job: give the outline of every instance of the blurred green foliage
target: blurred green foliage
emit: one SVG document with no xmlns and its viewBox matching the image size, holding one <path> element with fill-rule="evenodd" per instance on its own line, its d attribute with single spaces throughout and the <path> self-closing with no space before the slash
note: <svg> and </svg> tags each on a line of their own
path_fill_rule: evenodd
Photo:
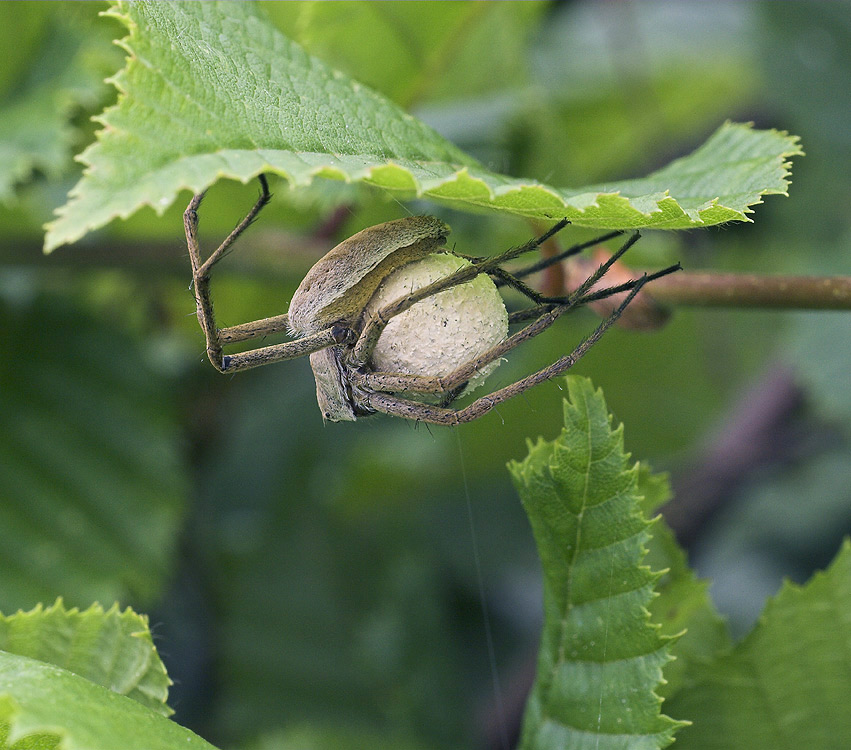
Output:
<svg viewBox="0 0 851 750">
<path fill-rule="evenodd" d="M 63 595 L 71 606 L 118 600 L 148 608 L 171 676 L 176 718 L 213 741 L 287 747 L 276 732 L 297 726 L 306 738 L 354 725 L 417 746 L 450 747 L 487 736 L 497 716 L 472 536 L 476 539 L 505 708 L 522 688 L 541 622 L 535 546 L 504 464 L 525 454 L 526 437 L 554 436 L 562 424 L 559 384 L 542 385 L 456 432 L 377 417 L 352 425 L 322 425 L 307 361 L 293 361 L 231 377 L 220 377 L 206 364 L 192 300 L 179 204 L 158 219 L 148 210 L 43 258 L 41 227 L 80 175 L 71 150 L 92 140 L 89 118 L 116 96 L 100 79 L 122 64 L 109 40 L 125 33 L 113 20 L 96 18 L 100 3 L 0 3 L 9 59 L 0 74 L 0 256 L 0 335 L 7 348 L 0 366 L 0 611 L 9 612 Z M 351 76 L 368 79 L 490 167 L 565 185 L 635 176 L 690 150 L 729 117 L 800 134 L 808 157 L 796 161 L 790 199 L 768 198 L 750 224 L 677 234 L 647 233 L 631 262 L 652 267 L 680 258 L 686 267 L 797 273 L 849 273 L 851 5 L 845 2 L 680 3 L 491 3 L 474 13 L 462 4 L 429 4 L 428 18 L 407 17 L 406 3 L 351 4 L 350 17 L 323 36 L 325 9 L 309 3 L 271 4 L 281 28 Z M 805 396 L 790 425 L 794 448 L 760 466 L 729 492 L 724 510 L 702 529 L 691 550 L 699 569 L 713 574 L 716 597 L 741 633 L 785 574 L 800 580 L 831 559 L 851 524 L 850 321 L 845 314 L 685 310 L 656 334 L 613 331 L 575 368 L 603 388 L 611 411 L 627 425 L 627 448 L 682 480 L 703 459 L 707 443 L 730 425 L 740 392 L 783 365 Z M 306 268 L 350 229 L 415 212 L 437 213 L 449 222 L 459 251 L 485 254 L 525 240 L 534 230 L 519 220 L 454 213 L 425 203 L 402 207 L 369 189 L 331 185 L 292 194 L 280 183 L 273 202 L 220 270 L 213 287 L 220 318 L 226 325 L 281 312 Z M 592 313 L 580 312 L 517 353 L 493 377 L 501 385 L 557 358 L 596 324 Z M 223 182 L 210 191 L 202 216 L 202 241 L 211 248 L 246 211 L 256 188 Z M 37 138 L 22 130 L 15 111 L 39 113 Z M 370 36 L 361 46 L 336 43 L 347 36 L 344 22 Z M 499 45 L 489 24 L 511 30 Z M 510 75 L 491 74 L 495 58 Z M 563 242 L 590 236 L 575 229 Z"/>
</svg>

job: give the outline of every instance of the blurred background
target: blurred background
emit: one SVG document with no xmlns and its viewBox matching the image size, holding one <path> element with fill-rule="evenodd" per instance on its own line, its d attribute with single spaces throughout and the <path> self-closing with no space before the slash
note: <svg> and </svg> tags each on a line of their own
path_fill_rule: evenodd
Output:
<svg viewBox="0 0 851 750">
<path fill-rule="evenodd" d="M 504 464 L 525 455 L 527 439 L 554 438 L 562 426 L 560 383 L 541 385 L 473 424 L 446 430 L 378 416 L 353 424 L 322 424 L 306 358 L 224 378 L 207 363 L 194 309 L 181 217 L 188 193 L 160 217 L 147 208 L 45 258 L 42 227 L 81 174 L 72 157 L 95 137 L 90 117 L 116 98 L 103 79 L 122 67 L 122 52 L 110 42 L 126 32 L 95 3 L 0 3 L 0 45 L 9 59 L 0 72 L 0 474 L 0 611 L 10 612 L 63 596 L 68 605 L 118 601 L 150 614 L 157 644 L 173 679 L 175 718 L 217 744 L 263 748 L 320 746 L 319 736 L 397 747 L 486 746 L 500 720 L 515 722 L 533 670 L 541 617 L 535 545 Z M 689 232 L 648 232 L 630 253 L 629 265 L 652 268 L 680 260 L 686 269 L 816 274 L 851 273 L 851 5 L 847 2 L 265 3 L 279 28 L 320 57 L 400 103 L 493 169 L 566 187 L 643 175 L 698 146 L 727 118 L 799 134 L 807 156 L 795 159 L 790 197 L 769 196 L 746 223 Z M 614 330 L 574 369 L 601 385 L 633 456 L 671 473 L 676 498 L 664 512 L 736 636 L 746 633 L 784 576 L 800 581 L 828 563 L 851 528 L 851 317 L 842 313 L 676 309 L 667 327 L 649 334 Z M 275 199 L 214 276 L 213 292 L 222 325 L 282 313 L 302 275 L 335 242 L 366 226 L 419 211 L 447 220 L 459 252 L 489 255 L 531 237 L 534 227 L 514 217 L 457 213 L 429 203 L 401 205 L 375 190 L 325 181 L 295 194 L 276 179 Z M 596 325 L 594 313 L 582 310 L 510 356 L 489 382 L 496 388 L 555 360 Z M 258 188 L 224 181 L 211 189 L 201 211 L 201 241 L 211 250 L 252 205 Z M 562 244 L 590 238 L 590 232 L 568 227 Z"/>
</svg>

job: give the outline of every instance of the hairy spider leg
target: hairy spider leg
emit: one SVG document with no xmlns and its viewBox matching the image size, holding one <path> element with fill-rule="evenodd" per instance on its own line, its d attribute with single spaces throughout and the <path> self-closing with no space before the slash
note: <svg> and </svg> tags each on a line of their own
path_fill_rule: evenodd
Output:
<svg viewBox="0 0 851 750">
<path fill-rule="evenodd" d="M 444 290 L 471 280 L 483 273 L 489 273 L 500 264 L 518 257 L 535 249 L 570 223 L 568 219 L 562 219 L 542 235 L 496 256 L 483 258 L 458 254 L 459 256 L 471 261 L 473 265 L 463 268 L 447 277 L 432 283 L 409 295 L 375 312 L 371 318 L 365 322 L 354 348 L 350 360 L 356 366 L 362 366 L 369 360 L 380 336 L 390 319 L 404 311 L 417 302 Z"/>
<path fill-rule="evenodd" d="M 479 356 L 468 361 L 444 376 L 437 376 L 382 372 L 371 372 L 361 369 L 354 371 L 350 374 L 351 382 L 368 390 L 392 393 L 404 391 L 439 394 L 450 393 L 462 387 L 484 366 L 509 352 L 520 344 L 544 331 L 562 315 L 570 309 L 571 305 L 558 305 L 540 315 L 535 321 L 505 339 Z"/>
<path fill-rule="evenodd" d="M 266 176 L 261 174 L 258 178 L 261 185 L 261 194 L 252 208 L 211 255 L 202 262 L 198 237 L 198 210 L 206 193 L 195 194 L 184 213 L 184 224 L 188 250 L 192 268 L 197 317 L 205 335 L 207 355 L 215 368 L 221 372 L 230 372 L 256 367 L 269 363 L 298 357 L 346 341 L 349 335 L 346 329 L 335 326 L 300 339 L 232 355 L 223 355 L 222 346 L 287 330 L 288 315 L 284 314 L 227 328 L 219 329 L 216 325 L 210 290 L 210 272 L 213 266 L 222 259 L 238 238 L 255 219 L 271 198 Z"/>
<path fill-rule="evenodd" d="M 519 280 L 525 277 L 545 269 L 560 262 L 589 248 L 623 234 L 625 230 L 615 230 L 590 240 L 577 244 L 563 250 L 551 257 L 542 259 L 523 268 L 509 272 L 501 268 L 495 268 L 489 272 L 494 279 L 497 287 L 511 286 L 540 305 L 546 297 Z M 535 249 L 569 222 L 568 220 L 562 220 L 545 234 L 518 248 L 509 252 L 513 255 L 527 252 Z M 490 261 L 490 257 L 472 256 L 459 254 L 459 256 L 468 259 L 476 265 Z M 505 258 L 501 256 L 500 262 L 504 262 Z"/>
<path fill-rule="evenodd" d="M 484 415 L 497 405 L 521 393 L 538 384 L 556 377 L 573 366 L 603 335 L 650 278 L 646 275 L 637 280 L 626 299 L 587 337 L 569 354 L 559 359 L 555 363 L 492 393 L 477 399 L 467 406 L 458 410 L 425 404 L 386 393 L 376 392 L 365 392 L 364 397 L 364 405 L 373 410 L 418 421 L 444 425 L 455 425 L 465 423 Z"/>
<path fill-rule="evenodd" d="M 513 271 L 512 274 L 515 278 L 522 278 L 542 270 L 598 244 L 602 243 L 621 235 L 624 234 L 624 230 L 615 230 L 606 234 L 572 246 L 548 258 L 544 258 L 519 270 Z"/>
<path fill-rule="evenodd" d="M 539 304 L 555 303 L 560 304 L 568 302 L 578 295 L 582 296 L 599 281 L 612 265 L 629 249 L 640 239 L 640 233 L 635 230 L 611 258 L 599 266 L 597 270 L 585 280 L 579 288 L 569 295 L 555 296 L 542 295 L 536 292 L 533 301 Z M 519 285 L 526 285 L 518 278 L 548 266 L 553 259 L 546 259 L 514 274 L 503 271 L 503 276 L 507 278 L 507 283 L 519 289 Z M 562 259 L 576 254 L 587 247 L 622 233 L 613 233 L 597 239 L 589 243 L 581 243 L 554 257 Z"/>
<path fill-rule="evenodd" d="M 614 294 L 633 291 L 636 287 L 681 269 L 678 263 L 664 269 L 598 292 L 588 293 L 569 302 L 536 307 L 520 312 L 529 314 L 524 318 L 509 319 L 510 324 L 534 317 L 535 321 L 507 338 L 495 346 L 443 376 L 434 376 L 357 370 L 350 374 L 351 382 L 364 389 L 394 393 L 404 391 L 435 394 L 445 393 L 454 394 L 441 404 L 446 406 L 459 395 L 467 381 L 489 363 L 503 356 L 521 344 L 546 330 L 560 317 L 571 310 L 588 303 Z"/>
<path fill-rule="evenodd" d="M 535 307 L 523 312 L 529 314 L 522 318 L 509 319 L 510 323 L 531 318 L 537 318 L 534 322 L 513 334 L 492 348 L 443 376 L 414 375 L 401 373 L 369 372 L 361 369 L 350 374 L 352 382 L 363 388 L 392 393 L 402 391 L 425 393 L 450 393 L 460 388 L 485 365 L 503 356 L 517 346 L 547 329 L 562 315 L 579 306 L 625 291 L 633 292 L 635 288 L 647 282 L 681 269 L 679 264 L 619 285 L 595 292 L 589 291 L 606 273 L 610 268 L 638 239 L 637 232 L 625 242 L 612 257 L 598 267 L 572 295 L 562 298 L 558 302 Z M 396 308 L 420 295 L 421 289 L 384 308 Z"/>
<path fill-rule="evenodd" d="M 487 273 L 497 279 L 496 286 L 509 286 L 518 291 L 538 305 L 543 305 L 549 303 L 565 303 L 571 300 L 574 295 L 552 296 L 543 295 L 521 281 L 521 277 L 525 276 L 548 267 L 589 247 L 623 234 L 623 231 L 615 231 L 591 241 L 579 244 L 565 250 L 550 258 L 544 259 L 518 271 L 510 272 L 500 267 L 493 268 Z M 641 237 L 637 230 L 618 251 L 617 255 L 618 259 Z M 587 280 L 580 289 L 587 288 L 589 281 Z M 589 282 L 593 285 L 599 277 Z M 612 264 L 607 264 L 606 269 Z"/>
<path fill-rule="evenodd" d="M 633 288 L 637 280 L 634 279 L 620 284 L 584 294 L 573 307 L 576 307 L 604 299 L 617 294 L 629 291 Z M 540 316 L 542 310 L 548 310 L 565 303 L 559 302 L 553 302 L 542 305 L 538 305 L 509 313 L 509 326 L 518 323 Z M 683 269 L 679 262 L 646 276 L 648 282 Z"/>
<path fill-rule="evenodd" d="M 357 367 L 365 365 L 369 360 L 380 336 L 386 326 L 392 318 L 402 313 L 421 300 L 447 289 L 471 280 L 482 273 L 498 273 L 514 279 L 500 268 L 501 264 L 535 248 L 566 225 L 568 220 L 562 220 L 542 236 L 520 246 L 493 257 L 478 260 L 474 265 L 463 268 L 448 276 L 423 287 L 379 309 L 365 323 L 352 352 L 351 363 Z M 550 298 L 539 295 L 518 280 L 517 284 L 528 291 L 534 301 L 540 300 L 541 304 L 551 302 L 574 305 L 576 299 L 582 297 L 637 240 L 639 236 L 637 231 L 571 295 L 561 298 Z"/>
</svg>

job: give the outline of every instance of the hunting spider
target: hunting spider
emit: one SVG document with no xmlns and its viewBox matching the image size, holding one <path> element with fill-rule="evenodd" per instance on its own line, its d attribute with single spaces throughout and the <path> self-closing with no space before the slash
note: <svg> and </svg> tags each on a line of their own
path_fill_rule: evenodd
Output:
<svg viewBox="0 0 851 750">
<path fill-rule="evenodd" d="M 569 295 L 556 297 L 543 296 L 522 281 L 524 277 L 622 233 L 617 230 L 510 273 L 501 265 L 539 247 L 570 222 L 562 220 L 536 239 L 492 257 L 460 256 L 443 247 L 450 228 L 431 216 L 408 217 L 368 228 L 337 245 L 311 268 L 293 296 L 288 313 L 221 329 L 215 323 L 209 283 L 211 271 L 271 198 L 267 181 L 260 175 L 261 195 L 249 213 L 205 261 L 201 257 L 198 240 L 198 210 L 204 194 L 194 195 L 183 216 L 191 264 L 198 319 L 206 338 L 206 351 L 214 367 L 222 372 L 234 372 L 309 354 L 317 386 L 317 399 L 325 420 L 348 421 L 379 412 L 435 424 L 454 425 L 474 420 L 508 399 L 569 369 L 597 342 L 646 283 L 680 268 L 676 265 L 600 291 L 592 288 L 640 236 L 632 232 L 618 250 Z M 507 315 L 507 323 L 526 323 L 510 336 L 506 328 L 488 342 L 461 340 L 462 358 L 457 358 L 458 342 L 450 343 L 455 330 L 476 310 L 468 294 L 438 326 L 445 339 L 420 341 L 417 334 L 391 343 L 393 352 L 410 345 L 423 345 L 432 354 L 425 371 L 387 371 L 376 366 L 377 347 L 389 324 L 419 303 L 431 299 L 439 316 L 438 294 L 464 288 L 478 278 L 491 287 L 510 286 L 528 298 L 534 306 Z M 573 351 L 544 368 L 455 410 L 453 401 L 512 349 L 548 328 L 561 316 L 579 306 L 625 291 L 628 296 Z M 451 257 L 455 269 L 420 286 L 406 280 L 408 292 L 388 300 L 380 298 L 381 283 L 428 262 L 436 254 Z M 224 346 L 284 331 L 291 333 L 291 341 L 229 355 L 223 353 Z M 441 369 L 435 366 L 450 348 L 456 352 L 456 360 Z"/>
</svg>

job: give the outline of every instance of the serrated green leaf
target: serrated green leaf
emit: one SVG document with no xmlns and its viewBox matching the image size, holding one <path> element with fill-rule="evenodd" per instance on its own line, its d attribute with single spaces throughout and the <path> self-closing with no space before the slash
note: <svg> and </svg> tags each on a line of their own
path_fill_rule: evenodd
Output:
<svg viewBox="0 0 851 750">
<path fill-rule="evenodd" d="M 658 511 L 660 507 L 671 499 L 672 493 L 669 477 L 666 473 L 654 473 L 647 462 L 640 462 L 639 467 L 638 485 L 641 498 L 641 510 L 644 515 L 649 517 Z"/>
<path fill-rule="evenodd" d="M 637 466 L 631 466 L 623 448 L 622 427 L 613 429 L 603 396 L 585 378 L 569 377 L 564 429 L 556 441 L 535 443 L 524 461 L 509 466 L 535 536 L 544 572 L 544 625 L 535 684 L 526 711 L 520 747 L 526 750 L 577 748 L 660 748 L 669 744 L 679 724 L 660 713 L 661 699 L 654 693 L 662 681 L 662 667 L 670 660 L 669 643 L 650 622 L 647 610 L 657 578 L 643 563 L 649 523 L 641 515 Z"/>
<path fill-rule="evenodd" d="M 709 596 L 709 582 L 698 578 L 688 565 L 685 554 L 661 517 L 654 523 L 645 561 L 655 570 L 665 570 L 656 587 L 658 595 L 648 606 L 652 621 L 660 624 L 662 635 L 678 636 L 671 645 L 671 655 L 675 658 L 664 669 L 665 682 L 657 691 L 666 701 L 679 691 L 697 665 L 705 663 L 730 647 L 731 643 L 729 632 L 724 620 L 719 614 Z"/>
<path fill-rule="evenodd" d="M 153 644 L 147 618 L 128 608 L 121 612 L 116 604 L 107 611 L 96 604 L 83 611 L 65 608 L 60 600 L 46 610 L 40 605 L 30 611 L 6 616 L 0 613 L 0 650 L 45 662 L 69 671 L 115 692 L 130 697 L 154 711 L 167 716 L 173 712 L 166 704 L 170 680 Z"/>
<path fill-rule="evenodd" d="M 648 553 L 643 562 L 653 570 L 664 571 L 656 584 L 656 596 L 648 606 L 652 621 L 659 624 L 662 635 L 677 636 L 671 644 L 671 654 L 674 658 L 664 669 L 665 683 L 656 691 L 666 700 L 678 691 L 697 662 L 704 663 L 731 646 L 730 636 L 725 622 L 716 609 L 708 593 L 709 585 L 707 581 L 699 579 L 689 566 L 686 556 L 663 517 L 657 517 L 650 529 L 652 535 L 648 543 Z M 667 474 L 653 474 L 648 465 L 642 462 L 639 466 L 638 486 L 643 514 L 650 515 L 671 499 L 672 494 Z"/>
<path fill-rule="evenodd" d="M 159 593 L 170 567 L 184 507 L 185 478 L 180 455 L 178 430 L 168 385 L 140 354 L 137 342 L 113 326 L 101 324 L 52 296 L 13 307 L 0 303 L 0 328 L 3 332 L 4 356 L 0 361 L 0 466 L 3 483 L 0 510 L 0 608 L 10 612 L 63 596 L 72 604 L 125 599 L 149 600 Z"/>
<path fill-rule="evenodd" d="M 276 30 L 250 3 L 139 2 L 118 2 L 112 11 L 131 31 L 122 43 L 130 55 L 127 67 L 112 79 L 121 93 L 118 104 L 99 118 L 104 127 L 95 143 L 80 156 L 88 168 L 46 235 L 45 250 L 79 239 L 90 230 L 147 205 L 162 213 L 183 189 L 199 192 L 223 176 L 244 181 L 264 172 L 283 175 L 293 187 L 307 185 L 317 177 L 365 182 L 403 197 L 421 196 L 462 207 L 490 208 L 531 217 L 569 219 L 584 226 L 681 228 L 742 219 L 764 193 L 786 193 L 789 156 L 801 153 L 796 139 L 778 131 L 755 131 L 744 125 L 725 124 L 700 150 L 645 179 L 568 190 L 490 172 L 439 135 L 373 91 L 312 58 Z"/>
<path fill-rule="evenodd" d="M 134 700 L 114 692 L 61 668 L 19 655 L 0 652 L 0 740 L 2 749 L 33 750 L 60 745 L 65 750 L 212 750 L 213 746 L 193 733 Z"/>
<path fill-rule="evenodd" d="M 694 723 L 678 735 L 677 747 L 686 750 L 773 750 L 779 747 L 802 748 L 840 748 L 846 746 L 851 733 L 849 698 L 851 691 L 851 544 L 847 540 L 831 567 L 803 586 L 788 583 L 766 607 L 755 630 L 733 649 L 691 676 L 690 682 L 670 702 L 671 713 L 688 714 Z"/>
</svg>

